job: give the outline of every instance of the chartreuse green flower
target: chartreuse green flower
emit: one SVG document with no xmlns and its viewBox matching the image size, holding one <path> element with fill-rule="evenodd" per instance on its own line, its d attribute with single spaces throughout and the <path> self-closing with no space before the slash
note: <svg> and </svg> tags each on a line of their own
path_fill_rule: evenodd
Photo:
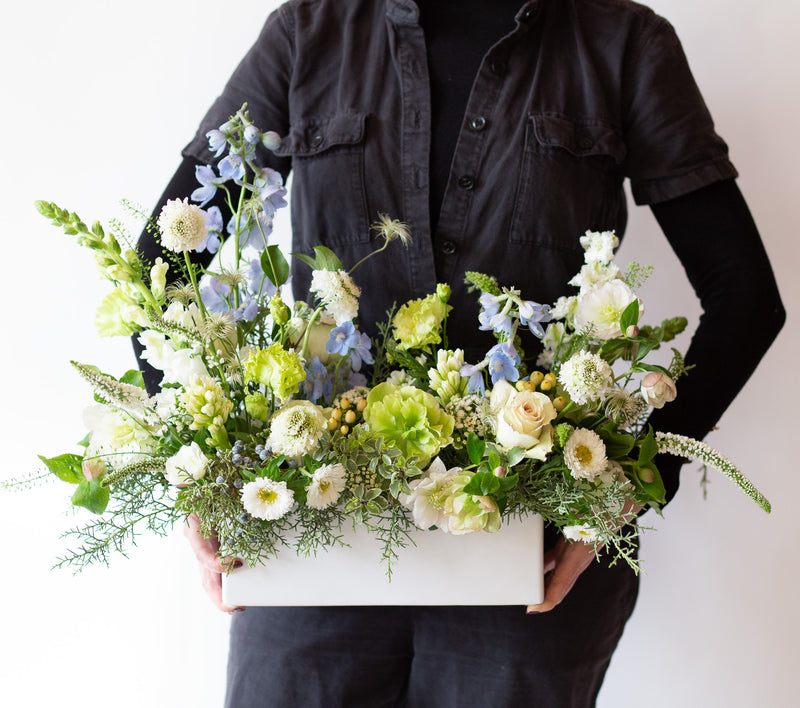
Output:
<svg viewBox="0 0 800 708">
<path fill-rule="evenodd" d="M 490 496 L 475 495 L 464 492 L 464 488 L 472 479 L 472 473 L 466 472 L 456 476 L 451 480 L 450 493 L 444 503 L 444 511 L 449 520 L 448 530 L 453 534 L 460 535 L 475 531 L 497 532 L 501 524 L 500 512 L 496 501 Z"/>
<path fill-rule="evenodd" d="M 451 443 L 454 426 L 454 418 L 443 410 L 432 395 L 414 387 L 406 385 L 398 386 L 385 382 L 373 388 L 369 393 L 363 415 L 371 434 L 375 436 L 382 436 L 388 444 L 394 445 L 405 457 L 416 456 L 420 467 L 425 467 L 441 448 Z"/>
<path fill-rule="evenodd" d="M 406 303 L 399 309 L 392 321 L 394 335 L 398 342 L 398 349 L 415 349 L 431 344 L 437 344 L 441 343 L 442 326 L 449 307 L 437 294 L 431 294 L 422 299 L 413 300 Z"/>
<path fill-rule="evenodd" d="M 254 349 L 244 364 L 245 381 L 260 383 L 268 387 L 281 399 L 286 399 L 299 391 L 300 383 L 305 379 L 305 372 L 299 355 L 295 352 L 286 350 L 280 344 L 276 343 L 265 349 Z"/>
</svg>

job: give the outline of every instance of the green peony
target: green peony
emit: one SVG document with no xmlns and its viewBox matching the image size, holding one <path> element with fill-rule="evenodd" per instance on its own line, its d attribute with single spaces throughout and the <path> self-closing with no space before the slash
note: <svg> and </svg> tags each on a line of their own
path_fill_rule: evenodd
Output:
<svg viewBox="0 0 800 708">
<path fill-rule="evenodd" d="M 367 398 L 367 405 L 363 412 L 364 420 L 372 436 L 383 436 L 387 442 L 400 450 L 405 457 L 416 456 L 420 467 L 425 467 L 441 448 L 451 443 L 451 437 L 454 427 L 454 419 L 442 409 L 432 395 L 409 385 L 395 386 L 389 383 L 382 383 L 371 390 Z"/>
<path fill-rule="evenodd" d="M 305 378 L 305 372 L 299 355 L 292 351 L 288 351 L 276 343 L 265 349 L 254 349 L 244 364 L 245 381 L 263 384 L 271 389 L 279 398 L 284 400 L 298 391 L 300 384 Z"/>
<path fill-rule="evenodd" d="M 422 347 L 429 344 L 437 344 L 441 342 L 442 325 L 449 307 L 437 295 L 433 294 L 421 299 L 413 300 L 406 303 L 399 309 L 392 321 L 394 335 L 398 342 L 399 349 L 413 349 Z"/>
<path fill-rule="evenodd" d="M 464 487 L 472 480 L 472 473 L 463 473 L 454 477 L 451 482 L 450 494 L 444 501 L 444 512 L 449 522 L 448 531 L 455 535 L 460 535 L 475 531 L 497 532 L 502 524 L 499 509 L 494 497 L 469 494 L 463 491 Z"/>
</svg>

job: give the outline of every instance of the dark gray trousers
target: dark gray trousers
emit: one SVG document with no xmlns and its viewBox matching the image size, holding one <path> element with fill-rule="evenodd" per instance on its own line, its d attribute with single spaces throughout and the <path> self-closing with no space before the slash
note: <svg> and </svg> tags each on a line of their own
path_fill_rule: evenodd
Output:
<svg viewBox="0 0 800 708">
<path fill-rule="evenodd" d="M 235 615 L 232 621 L 226 708 L 461 708 L 589 708 L 594 705 L 608 664 L 636 601 L 639 580 L 623 561 L 611 567 L 603 561 L 591 564 L 562 603 L 550 613 L 526 616 L 524 607 L 372 607 L 250 608 Z"/>
</svg>

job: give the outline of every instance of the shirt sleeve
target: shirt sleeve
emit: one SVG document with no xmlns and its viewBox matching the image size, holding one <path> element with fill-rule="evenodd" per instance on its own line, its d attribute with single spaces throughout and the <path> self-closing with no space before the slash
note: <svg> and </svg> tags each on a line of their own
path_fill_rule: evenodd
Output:
<svg viewBox="0 0 800 708">
<path fill-rule="evenodd" d="M 729 159 L 727 145 L 715 132 L 712 119 L 692 75 L 684 52 L 672 26 L 662 18 L 655 16 L 628 62 L 630 79 L 624 96 L 625 138 L 628 150 L 625 171 L 630 180 L 636 204 L 653 204 L 673 199 L 721 180 L 736 177 L 737 173 Z"/>
<path fill-rule="evenodd" d="M 213 162 L 215 157 L 209 149 L 206 135 L 210 130 L 218 128 L 247 103 L 250 118 L 256 127 L 264 131 L 274 131 L 284 137 L 288 132 L 289 123 L 288 96 L 295 50 L 291 29 L 290 12 L 283 6 L 270 14 L 257 40 L 244 57 L 228 81 L 222 93 L 214 102 L 202 120 L 194 137 L 182 151 L 183 156 L 203 164 Z M 289 159 L 276 157 L 273 153 L 259 146 L 259 163 L 279 171 L 286 177 L 290 168 Z"/>
</svg>

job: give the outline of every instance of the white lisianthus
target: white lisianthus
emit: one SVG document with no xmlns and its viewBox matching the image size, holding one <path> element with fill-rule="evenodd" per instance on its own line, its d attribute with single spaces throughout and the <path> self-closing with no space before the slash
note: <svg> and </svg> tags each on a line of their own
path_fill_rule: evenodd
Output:
<svg viewBox="0 0 800 708">
<path fill-rule="evenodd" d="M 359 304 L 358 299 L 361 293 L 360 289 L 346 271 L 314 270 L 309 288 L 325 305 L 326 309 L 334 319 L 338 327 L 345 322 L 354 320 L 357 316 Z"/>
<path fill-rule="evenodd" d="M 176 350 L 166 358 L 164 369 L 164 382 L 169 383 L 178 382 L 181 386 L 188 387 L 198 378 L 209 378 L 209 373 L 201 357 L 193 349 L 187 348 Z"/>
<path fill-rule="evenodd" d="M 585 523 L 580 525 L 565 526 L 562 530 L 563 535 L 570 541 L 581 541 L 585 543 L 595 543 L 599 538 L 599 534 L 596 528 L 595 528 Z"/>
<path fill-rule="evenodd" d="M 289 512 L 294 502 L 294 492 L 287 487 L 286 482 L 282 481 L 278 482 L 265 477 L 261 477 L 244 485 L 241 494 L 242 503 L 245 510 L 253 517 L 268 521 L 280 519 Z"/>
<path fill-rule="evenodd" d="M 324 509 L 336 503 L 346 484 L 346 469 L 341 463 L 323 465 L 312 474 L 310 486 L 306 487 L 307 495 L 307 505 L 312 508 L 319 509 Z"/>
<path fill-rule="evenodd" d="M 107 405 L 98 404 L 85 408 L 83 414 L 83 422 L 89 430 L 92 446 L 98 450 L 108 450 L 119 451 L 125 448 L 138 448 L 149 438 L 147 432 L 134 423 L 130 416 L 117 409 Z"/>
<path fill-rule="evenodd" d="M 577 428 L 569 437 L 564 447 L 564 460 L 574 478 L 592 481 L 605 472 L 608 463 L 605 446 L 599 435 L 593 431 L 585 428 Z"/>
<path fill-rule="evenodd" d="M 604 340 L 621 337 L 623 333 L 620 327 L 620 318 L 623 312 L 637 297 L 633 290 L 619 278 L 594 286 L 581 296 L 575 313 L 575 328 L 582 331 L 591 328 L 593 338 Z M 644 307 L 640 300 L 639 305 L 639 316 L 644 312 Z"/>
<path fill-rule="evenodd" d="M 327 425 L 327 420 L 322 409 L 309 401 L 301 400 L 288 402 L 273 416 L 270 422 L 270 433 L 267 442 L 275 454 L 290 457 L 297 457 L 310 453 L 316 448 L 320 438 Z"/>
<path fill-rule="evenodd" d="M 158 226 L 161 236 L 162 245 L 169 250 L 180 253 L 195 249 L 206 240 L 208 233 L 206 224 L 207 214 L 197 205 L 191 204 L 187 198 L 181 200 L 169 200 L 162 209 L 158 221 Z"/>
<path fill-rule="evenodd" d="M 575 403 L 582 405 L 590 401 L 602 398 L 613 387 L 613 372 L 609 364 L 598 355 L 587 351 L 581 350 L 572 355 L 562 366 L 558 375 L 558 380 Z"/>
<path fill-rule="evenodd" d="M 182 446 L 178 452 L 167 460 L 165 466 L 165 477 L 169 483 L 176 486 L 189 484 L 204 477 L 208 469 L 208 459 L 195 441 L 189 445 Z"/>
<path fill-rule="evenodd" d="M 675 382 L 668 376 L 660 372 L 649 372 L 643 379 L 641 383 L 640 390 L 642 396 L 647 404 L 655 408 L 661 408 L 667 403 L 675 400 L 677 393 Z"/>
<path fill-rule="evenodd" d="M 450 493 L 452 480 L 462 471 L 460 467 L 447 470 L 441 459 L 437 457 L 433 461 L 424 476 L 413 480 L 409 484 L 410 494 L 401 493 L 398 498 L 401 503 L 411 511 L 413 521 L 418 528 L 426 529 L 436 526 L 449 533 L 449 520 L 444 511 L 444 504 Z"/>
<path fill-rule="evenodd" d="M 619 244 L 619 239 L 613 231 L 595 232 L 587 230 L 584 236 L 581 236 L 579 240 L 581 245 L 584 249 L 584 259 L 587 264 L 597 262 L 604 263 L 608 263 L 614 258 L 614 250 Z"/>
<path fill-rule="evenodd" d="M 545 460 L 553 445 L 551 423 L 558 415 L 549 397 L 544 393 L 528 391 L 518 391 L 505 380 L 499 380 L 492 389 L 489 404 L 497 443 L 505 448 L 521 447 L 525 452 L 526 457 L 539 460 Z"/>
</svg>

